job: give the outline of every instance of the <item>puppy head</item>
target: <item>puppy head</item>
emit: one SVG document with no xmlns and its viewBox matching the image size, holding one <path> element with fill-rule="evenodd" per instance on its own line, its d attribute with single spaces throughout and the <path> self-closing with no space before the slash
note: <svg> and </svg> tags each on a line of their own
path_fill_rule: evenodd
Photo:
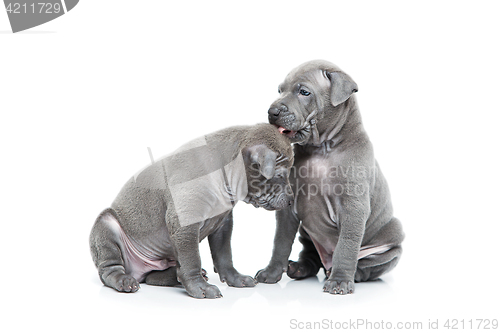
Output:
<svg viewBox="0 0 500 333">
<path fill-rule="evenodd" d="M 246 141 L 242 153 L 246 170 L 248 189 L 248 194 L 244 201 L 252 204 L 256 207 L 260 207 L 270 210 L 277 210 L 282 209 L 292 204 L 293 200 L 293 193 L 289 181 L 289 176 L 290 170 L 293 164 L 293 153 L 290 140 L 284 136 L 280 134 L 276 127 L 268 124 L 260 124 L 252 128 L 247 135 Z"/>
<path fill-rule="evenodd" d="M 270 107 L 268 111 L 269 122 L 277 127 L 279 131 L 291 139 L 292 143 L 304 143 L 308 142 L 312 134 L 310 122 L 313 117 L 320 121 L 327 113 L 329 118 L 335 117 L 336 107 L 347 101 L 352 94 L 358 91 L 357 84 L 346 74 L 336 66 L 326 61 L 317 60 L 305 63 L 291 71 L 279 86 L 278 91 L 280 96 Z"/>
</svg>

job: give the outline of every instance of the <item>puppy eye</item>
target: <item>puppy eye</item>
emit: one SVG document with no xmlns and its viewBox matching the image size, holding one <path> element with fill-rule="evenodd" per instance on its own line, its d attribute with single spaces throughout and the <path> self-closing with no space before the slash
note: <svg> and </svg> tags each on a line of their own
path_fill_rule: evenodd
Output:
<svg viewBox="0 0 500 333">
<path fill-rule="evenodd" d="M 303 89 L 302 89 L 298 92 L 302 95 L 305 96 L 309 96 L 310 94 L 311 93 Z"/>
</svg>

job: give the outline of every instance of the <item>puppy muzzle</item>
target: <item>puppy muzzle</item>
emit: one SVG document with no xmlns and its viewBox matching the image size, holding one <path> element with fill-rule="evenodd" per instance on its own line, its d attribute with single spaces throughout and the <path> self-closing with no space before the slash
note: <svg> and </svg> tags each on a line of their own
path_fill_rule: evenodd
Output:
<svg viewBox="0 0 500 333">
<path fill-rule="evenodd" d="M 263 208 L 271 211 L 276 210 L 280 210 L 289 206 L 293 205 L 294 199 L 293 194 L 280 193 L 282 194 L 275 196 L 268 194 L 260 196 L 250 197 L 245 198 L 244 201 L 251 204 L 257 208 Z"/>
<path fill-rule="evenodd" d="M 317 110 L 312 111 L 302 122 L 297 120 L 302 117 L 297 117 L 294 113 L 289 111 L 285 104 L 278 107 L 271 107 L 268 111 L 268 115 L 269 123 L 275 125 L 281 133 L 288 137 L 292 140 L 292 143 L 304 144 L 309 143 L 309 144 L 318 145 L 320 144 L 319 133 L 317 127 Z"/>
<path fill-rule="evenodd" d="M 294 200 L 293 196 L 283 193 L 276 197 L 276 200 L 273 200 L 269 202 L 270 209 L 267 210 L 279 210 L 283 209 L 292 205 Z"/>
</svg>

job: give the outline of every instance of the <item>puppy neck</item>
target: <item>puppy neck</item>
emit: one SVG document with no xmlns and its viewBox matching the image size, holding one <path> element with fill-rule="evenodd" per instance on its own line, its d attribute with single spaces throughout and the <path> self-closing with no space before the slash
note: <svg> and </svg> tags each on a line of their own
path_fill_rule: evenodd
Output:
<svg viewBox="0 0 500 333">
<path fill-rule="evenodd" d="M 334 108 L 332 107 L 326 110 L 321 119 L 318 119 L 316 126 L 319 134 L 319 138 L 318 142 L 313 142 L 312 136 L 308 141 L 307 144 L 301 145 L 305 151 L 325 154 L 336 148 L 340 147 L 346 142 L 344 141 L 348 136 L 350 142 L 354 137 L 362 135 L 367 135 L 362 124 L 361 117 L 355 96 L 351 96 L 347 101 Z"/>
</svg>

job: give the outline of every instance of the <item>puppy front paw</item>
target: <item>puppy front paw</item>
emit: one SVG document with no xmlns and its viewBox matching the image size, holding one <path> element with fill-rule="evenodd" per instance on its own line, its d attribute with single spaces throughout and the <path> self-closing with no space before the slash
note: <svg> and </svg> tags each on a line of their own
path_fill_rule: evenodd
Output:
<svg viewBox="0 0 500 333">
<path fill-rule="evenodd" d="M 348 280 L 346 279 L 342 280 L 328 279 L 324 285 L 323 290 L 325 292 L 327 292 L 331 294 L 336 294 L 343 295 L 350 294 L 354 293 L 354 280 Z"/>
<path fill-rule="evenodd" d="M 111 287 L 120 292 L 134 293 L 135 292 L 139 290 L 140 286 L 136 279 L 133 277 L 127 274 L 120 274 L 115 277 L 113 282 L 112 283 Z"/>
<path fill-rule="evenodd" d="M 286 270 L 279 266 L 273 265 L 275 266 L 269 265 L 264 269 L 260 270 L 256 273 L 255 279 L 260 283 L 266 283 L 270 284 L 279 282 L 281 280 L 282 276 L 282 275 Z"/>
<path fill-rule="evenodd" d="M 204 280 L 200 280 L 196 281 L 193 281 L 184 285 L 185 288 L 188 294 L 192 297 L 201 299 L 206 298 L 210 299 L 221 298 L 222 294 L 217 286 L 209 284 Z"/>
<path fill-rule="evenodd" d="M 235 270 L 229 272 L 223 273 L 219 273 L 221 282 L 225 282 L 229 285 L 228 286 L 241 288 L 244 287 L 253 287 L 258 283 L 255 279 L 250 276 L 240 274 L 240 273 Z"/>
</svg>

